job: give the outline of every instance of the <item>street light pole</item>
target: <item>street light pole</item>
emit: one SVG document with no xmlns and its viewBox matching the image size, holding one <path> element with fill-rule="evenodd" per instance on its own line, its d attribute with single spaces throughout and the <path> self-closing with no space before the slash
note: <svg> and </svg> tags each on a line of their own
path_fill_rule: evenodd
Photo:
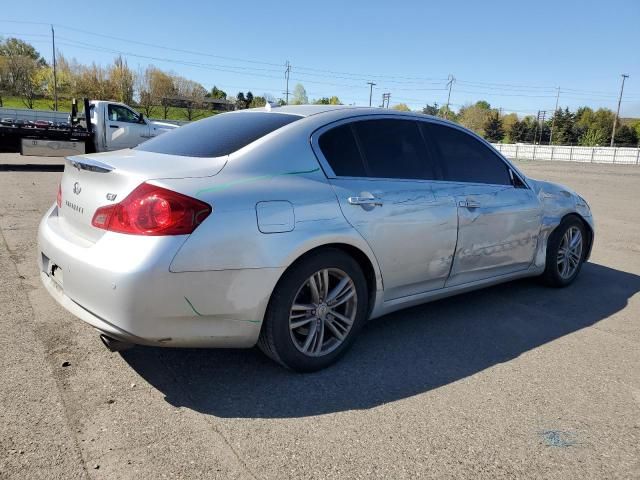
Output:
<svg viewBox="0 0 640 480">
<path fill-rule="evenodd" d="M 628 74 L 622 74 L 622 81 L 618 102 L 616 115 L 614 121 L 612 133 L 610 146 L 613 147 L 614 145 L 614 140 L 616 129 L 616 127 L 619 115 L 621 103 L 623 92 L 625 81 L 629 76 Z"/>
</svg>

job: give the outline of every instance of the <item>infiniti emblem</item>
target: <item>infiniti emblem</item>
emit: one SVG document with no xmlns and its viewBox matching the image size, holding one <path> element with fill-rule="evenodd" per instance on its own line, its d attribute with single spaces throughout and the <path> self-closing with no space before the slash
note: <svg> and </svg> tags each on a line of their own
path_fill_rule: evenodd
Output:
<svg viewBox="0 0 640 480">
<path fill-rule="evenodd" d="M 73 193 L 77 195 L 80 194 L 81 190 L 81 188 L 78 182 L 75 182 L 73 186 Z"/>
</svg>

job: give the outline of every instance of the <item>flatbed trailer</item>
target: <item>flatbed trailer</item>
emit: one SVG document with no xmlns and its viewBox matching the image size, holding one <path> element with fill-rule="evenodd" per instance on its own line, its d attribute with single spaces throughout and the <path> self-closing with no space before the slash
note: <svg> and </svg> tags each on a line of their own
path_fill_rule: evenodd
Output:
<svg viewBox="0 0 640 480">
<path fill-rule="evenodd" d="M 67 128 L 60 128 L 55 126 L 43 127 L 22 124 L 12 125 L 0 125 L 0 150 L 19 151 L 23 155 L 41 155 L 62 156 L 66 155 L 71 151 L 75 153 L 89 153 L 95 151 L 94 135 L 89 110 L 89 100 L 84 98 L 84 114 L 82 118 L 78 118 L 77 103 L 74 98 L 72 105 L 71 120 Z"/>
</svg>

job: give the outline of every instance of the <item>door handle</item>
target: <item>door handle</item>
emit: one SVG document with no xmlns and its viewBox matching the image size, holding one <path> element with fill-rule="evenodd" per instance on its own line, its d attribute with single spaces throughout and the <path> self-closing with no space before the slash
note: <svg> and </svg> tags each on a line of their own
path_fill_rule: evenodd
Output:
<svg viewBox="0 0 640 480">
<path fill-rule="evenodd" d="M 374 197 L 365 197 L 356 196 L 352 197 L 348 197 L 348 203 L 352 205 L 367 206 L 383 206 L 383 203 L 381 199 Z"/>
<path fill-rule="evenodd" d="M 117 125 L 114 125 L 112 124 L 111 123 L 110 128 L 121 128 Z"/>
<path fill-rule="evenodd" d="M 481 205 L 478 201 L 474 200 L 467 199 L 467 200 L 460 201 L 459 204 L 460 207 L 464 207 L 472 209 L 473 208 L 477 208 L 481 207 Z"/>
</svg>

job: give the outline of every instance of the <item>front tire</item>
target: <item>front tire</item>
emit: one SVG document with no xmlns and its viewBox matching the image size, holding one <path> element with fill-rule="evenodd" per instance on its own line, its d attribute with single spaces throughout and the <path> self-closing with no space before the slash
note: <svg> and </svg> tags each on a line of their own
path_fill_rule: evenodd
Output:
<svg viewBox="0 0 640 480">
<path fill-rule="evenodd" d="M 327 248 L 311 253 L 295 264 L 285 273 L 275 288 L 268 306 L 258 344 L 265 354 L 285 367 L 300 372 L 311 372 L 325 368 L 335 362 L 348 350 L 365 320 L 368 309 L 368 297 L 365 277 L 358 263 L 349 255 L 339 249 Z"/>
<path fill-rule="evenodd" d="M 584 262 L 587 250 L 587 239 L 585 226 L 581 220 L 575 217 L 569 217 L 562 221 L 549 237 L 547 244 L 546 267 L 541 279 L 548 285 L 554 287 L 565 287 L 571 284 L 575 279 L 579 273 Z"/>
</svg>

